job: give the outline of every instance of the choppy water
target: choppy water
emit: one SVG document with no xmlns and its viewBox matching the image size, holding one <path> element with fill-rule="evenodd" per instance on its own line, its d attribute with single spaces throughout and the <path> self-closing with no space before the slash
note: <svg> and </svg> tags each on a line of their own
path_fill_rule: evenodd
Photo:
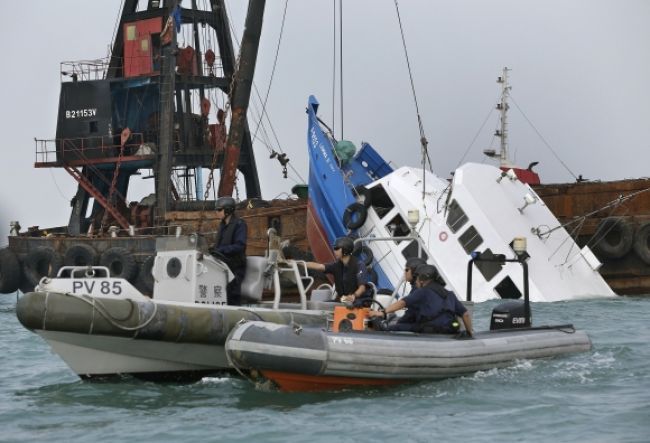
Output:
<svg viewBox="0 0 650 443">
<path fill-rule="evenodd" d="M 130 379 L 101 383 L 80 381 L 37 335 L 23 329 L 14 316 L 15 296 L 0 296 L 0 441 L 166 442 L 195 441 L 258 442 L 347 441 L 484 442 L 533 441 L 538 442 L 650 442 L 650 298 L 628 298 L 533 305 L 534 324 L 571 323 L 589 332 L 593 345 L 592 351 L 564 358 L 518 362 L 509 368 L 486 371 L 467 377 L 388 388 L 357 390 L 324 394 L 288 394 L 258 391 L 245 380 L 231 376 L 208 378 L 193 384 L 158 384 Z M 493 302 L 475 306 L 476 329 L 486 329 Z"/>
</svg>

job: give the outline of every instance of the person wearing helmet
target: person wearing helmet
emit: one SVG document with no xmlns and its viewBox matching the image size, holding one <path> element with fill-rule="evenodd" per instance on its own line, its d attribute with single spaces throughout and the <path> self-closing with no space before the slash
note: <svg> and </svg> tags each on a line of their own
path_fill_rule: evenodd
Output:
<svg viewBox="0 0 650 443">
<path fill-rule="evenodd" d="M 354 243 L 352 239 L 348 237 L 340 237 L 334 243 L 333 248 L 336 261 L 325 264 L 314 262 L 307 262 L 306 265 L 308 269 L 320 271 L 333 276 L 337 297 L 335 301 L 351 303 L 355 306 L 364 306 L 369 305 L 372 299 L 372 291 L 369 284 L 365 266 L 352 255 L 354 248 Z"/>
<path fill-rule="evenodd" d="M 370 310 L 369 317 L 384 317 L 388 314 L 406 308 L 407 310 L 402 317 L 398 319 L 396 323 L 388 326 L 388 330 L 433 333 L 455 333 L 459 331 L 459 327 L 456 317 L 461 316 L 468 336 L 472 337 L 472 324 L 470 314 L 453 292 L 446 290 L 440 282 L 444 283 L 435 266 L 427 264 L 421 264 L 416 270 L 418 275 L 417 280 L 418 288 L 405 297 L 395 302 L 382 311 Z"/>
<path fill-rule="evenodd" d="M 226 287 L 228 305 L 241 305 L 241 285 L 246 273 L 246 258 L 247 226 L 244 220 L 236 216 L 235 211 L 236 201 L 231 197 L 219 197 L 216 202 L 216 218 L 220 222 L 218 230 L 216 242 L 209 250 L 211 254 L 225 262 L 236 277 Z"/>
</svg>

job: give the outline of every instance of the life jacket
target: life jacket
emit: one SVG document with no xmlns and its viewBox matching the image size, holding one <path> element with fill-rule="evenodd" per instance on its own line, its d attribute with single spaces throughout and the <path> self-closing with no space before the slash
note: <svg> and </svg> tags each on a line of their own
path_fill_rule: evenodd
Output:
<svg viewBox="0 0 650 443">
<path fill-rule="evenodd" d="M 359 285 L 357 279 L 357 275 L 360 271 L 358 259 L 352 256 L 348 262 L 347 267 L 340 261 L 336 261 L 333 271 L 334 280 L 338 299 L 343 295 L 347 295 L 355 292 Z M 358 300 L 371 298 L 372 293 L 366 282 L 366 292 L 356 299 Z"/>
<path fill-rule="evenodd" d="M 443 287 L 443 286 L 435 282 L 431 282 L 424 287 L 442 299 L 442 308 L 434 317 L 420 316 L 417 320 L 419 332 L 454 333 L 458 331 L 460 325 L 456 320 L 456 314 L 453 308 L 454 298 L 449 296 L 454 294 Z"/>
<path fill-rule="evenodd" d="M 231 218 L 224 228 L 219 231 L 218 237 L 216 243 L 217 246 L 229 245 L 233 244 L 235 231 L 240 224 L 245 223 L 240 218 L 233 214 Z M 245 247 L 243 251 L 225 256 L 226 260 L 224 260 L 231 269 L 241 268 L 246 266 L 246 258 Z"/>
</svg>

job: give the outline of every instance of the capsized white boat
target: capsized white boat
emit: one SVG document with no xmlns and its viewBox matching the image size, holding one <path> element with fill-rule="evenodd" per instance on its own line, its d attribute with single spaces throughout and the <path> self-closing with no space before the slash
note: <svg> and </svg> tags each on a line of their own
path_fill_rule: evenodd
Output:
<svg viewBox="0 0 650 443">
<path fill-rule="evenodd" d="M 267 257 L 249 257 L 246 278 L 242 286 L 242 295 L 249 304 L 239 307 L 226 305 L 226 286 L 233 276 L 225 263 L 202 253 L 201 237 L 192 236 L 162 237 L 157 239 L 157 253 L 152 271 L 155 280 L 152 298 L 142 295 L 126 279 L 110 277 L 108 269 L 101 267 L 65 267 L 60 270 L 57 278 L 43 278 L 35 290 L 20 297 L 16 306 L 16 314 L 22 324 L 42 337 L 76 374 L 83 378 L 130 374 L 155 379 L 195 378 L 230 368 L 223 347 L 228 333 L 242 318 L 289 324 L 326 325 L 327 305 L 307 301 L 306 292 L 313 282 L 299 262 L 278 260 L 277 251 L 272 249 Z M 281 303 L 280 274 L 292 275 L 298 286 L 301 303 Z M 265 284 L 271 284 L 276 291 L 273 302 L 261 302 L 262 291 Z"/>
<path fill-rule="evenodd" d="M 319 261 L 324 262 L 332 258 L 331 246 L 337 236 L 350 235 L 358 237 L 359 255 L 377 278 L 377 287 L 393 290 L 400 287 L 406 260 L 419 254 L 437 267 L 448 286 L 463 300 L 467 299 L 465 267 L 472 254 L 515 256 L 513 244 L 515 238 L 525 237 L 527 241 L 528 263 L 530 270 L 530 300 L 536 302 L 611 297 L 615 295 L 599 273 L 600 263 L 588 246 L 580 248 L 566 230 L 529 185 L 519 180 L 513 169 L 505 171 L 489 165 L 467 163 L 455 170 L 451 181 L 447 181 L 426 170 L 410 167 L 390 168 L 377 152 L 366 144 L 353 157 L 342 159 L 335 148 L 337 142 L 323 126 L 316 114 L 318 102 L 312 95 L 307 108 L 309 120 L 308 145 L 310 164 L 309 198 L 307 232 L 314 254 Z M 524 291 L 519 268 L 513 263 L 476 262 L 478 276 L 473 283 L 476 302 L 497 298 L 521 299 Z"/>
</svg>

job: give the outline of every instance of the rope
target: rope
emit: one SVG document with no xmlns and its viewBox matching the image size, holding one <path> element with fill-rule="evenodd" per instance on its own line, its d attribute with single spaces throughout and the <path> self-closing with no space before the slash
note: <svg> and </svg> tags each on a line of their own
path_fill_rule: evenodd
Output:
<svg viewBox="0 0 650 443">
<path fill-rule="evenodd" d="M 106 320 L 111 324 L 119 329 L 126 331 L 137 331 L 147 326 L 155 317 L 157 313 L 157 304 L 152 301 L 150 302 L 154 308 L 150 318 L 138 325 L 133 327 L 124 326 L 118 323 L 118 321 L 125 321 L 130 317 L 134 309 L 134 302 L 130 299 L 125 299 L 131 303 L 131 310 L 125 318 L 121 319 L 112 316 L 103 303 L 94 297 L 86 295 L 80 295 L 69 293 L 63 294 L 75 298 L 88 304 L 93 308 L 93 316 L 95 310 Z M 47 305 L 47 297 L 49 293 L 46 294 L 46 307 Z"/>
<path fill-rule="evenodd" d="M 272 70 L 270 79 L 266 94 L 262 105 L 262 109 L 260 115 L 254 134 L 253 138 L 255 138 L 261 124 L 262 119 L 266 112 L 266 107 L 272 84 L 277 64 L 281 42 L 283 34 L 288 4 L 288 0 L 285 0 L 281 26 L 277 44 L 276 49 Z"/>
<path fill-rule="evenodd" d="M 424 205 L 425 199 L 425 191 L 426 187 L 425 176 L 426 178 L 425 171 L 427 162 L 432 173 L 432 164 L 428 152 L 428 142 L 426 138 L 417 99 L 411 67 L 406 44 L 405 37 L 400 14 L 399 11 L 398 1 L 394 0 L 399 27 L 406 61 L 408 70 L 411 88 L 417 116 L 421 147 L 422 154 L 422 158 L 421 162 L 423 171 L 422 177 L 423 181 L 422 192 L 422 200 Z"/>
<path fill-rule="evenodd" d="M 336 84 L 336 63 L 337 59 L 336 54 L 336 0 L 333 0 L 333 16 L 332 23 L 333 21 L 332 46 L 333 61 L 332 68 L 332 129 L 333 133 L 335 126 L 335 106 Z"/>
<path fill-rule="evenodd" d="M 477 132 L 471 142 L 466 149 L 463 155 L 457 164 L 455 169 L 458 169 L 465 159 L 484 127 L 493 113 L 495 108 L 491 105 L 490 110 L 485 119 Z"/>
<path fill-rule="evenodd" d="M 339 66 L 340 74 L 340 100 L 341 134 L 341 139 L 344 139 L 344 109 L 343 96 L 344 98 L 343 89 L 343 36 L 343 14 L 342 10 L 343 0 L 339 0 L 339 5 L 339 52 L 340 62 Z"/>
</svg>

